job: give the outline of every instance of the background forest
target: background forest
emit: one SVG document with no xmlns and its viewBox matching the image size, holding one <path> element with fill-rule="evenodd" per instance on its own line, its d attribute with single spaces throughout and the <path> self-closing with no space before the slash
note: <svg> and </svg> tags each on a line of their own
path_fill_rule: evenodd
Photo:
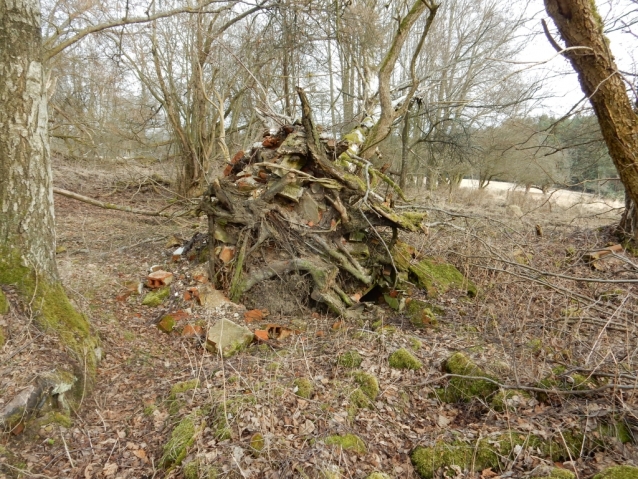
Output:
<svg viewBox="0 0 638 479">
<path fill-rule="evenodd" d="M 175 168 L 182 194 L 218 174 L 238 150 L 246 150 L 260 135 L 264 125 L 258 112 L 284 115 L 292 119 L 300 116 L 295 86 L 306 89 L 324 134 L 339 139 L 378 106 L 378 71 L 396 31 L 397 21 L 409 6 L 403 2 L 324 2 L 283 1 L 256 5 L 213 3 L 214 13 L 190 13 L 98 32 L 54 56 L 50 62 L 50 121 L 54 156 L 85 164 L 136 159 Z M 551 68 L 524 59 L 536 50 L 540 61 L 554 57 L 540 31 L 538 6 L 527 2 L 459 1 L 442 2 L 418 56 L 413 59 L 427 21 L 424 15 L 411 30 L 391 77 L 391 97 L 398 105 L 415 78 L 418 87 L 403 118 L 396 119 L 392 133 L 379 147 L 401 184 L 433 187 L 458 184 L 463 177 L 477 179 L 481 187 L 497 179 L 546 190 L 552 186 L 622 197 L 622 190 L 587 102 L 581 102 L 563 117 L 572 105 L 552 95 L 552 86 L 562 81 L 556 72 L 566 67 L 556 58 Z M 145 7 L 129 2 L 97 8 L 89 3 L 45 3 L 45 34 L 50 45 L 63 43 L 66 35 L 96 24 L 143 15 Z M 633 21 L 633 11 L 613 3 L 609 21 L 616 29 Z M 169 10 L 182 3 L 163 2 L 147 8 Z"/>
</svg>

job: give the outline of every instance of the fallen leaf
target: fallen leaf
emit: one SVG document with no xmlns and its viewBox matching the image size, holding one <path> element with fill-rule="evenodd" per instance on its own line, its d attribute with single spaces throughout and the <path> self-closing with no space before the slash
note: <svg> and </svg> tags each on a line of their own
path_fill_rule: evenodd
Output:
<svg viewBox="0 0 638 479">
<path fill-rule="evenodd" d="M 437 424 L 439 427 L 444 428 L 448 426 L 451 422 L 451 419 L 447 418 L 446 416 L 442 415 L 439 414 L 437 420 Z"/>
<path fill-rule="evenodd" d="M 184 301 L 190 301 L 192 298 L 192 294 L 188 291 L 184 291 L 183 296 Z"/>
<path fill-rule="evenodd" d="M 144 449 L 141 449 L 133 451 L 133 454 L 145 463 L 148 464 L 149 462 L 148 458 L 147 457 L 146 451 L 142 450 Z"/>
<path fill-rule="evenodd" d="M 481 473 L 481 478 L 490 478 L 498 476 L 498 474 L 491 470 L 493 469 L 490 468 L 486 468 L 488 469 L 484 469 Z"/>
<path fill-rule="evenodd" d="M 313 422 L 308 419 L 299 427 L 299 434 L 302 435 L 308 435 L 315 431 L 315 426 Z"/>
<path fill-rule="evenodd" d="M 317 331 L 316 334 L 317 337 L 321 337 L 325 336 L 325 335 L 324 331 Z"/>
<path fill-rule="evenodd" d="M 344 322 L 342 321 L 338 321 L 332 324 L 332 329 L 335 330 L 341 329 L 344 325 Z"/>
<path fill-rule="evenodd" d="M 115 475 L 118 469 L 118 465 L 114 463 L 106 463 L 103 468 L 102 472 L 104 476 L 111 476 Z"/>
</svg>

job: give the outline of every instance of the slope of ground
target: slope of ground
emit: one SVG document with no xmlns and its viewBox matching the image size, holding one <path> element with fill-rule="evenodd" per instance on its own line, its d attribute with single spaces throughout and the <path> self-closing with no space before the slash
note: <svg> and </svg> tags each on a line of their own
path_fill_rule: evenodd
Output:
<svg viewBox="0 0 638 479">
<path fill-rule="evenodd" d="M 613 464 L 637 464 L 635 371 L 638 349 L 636 330 L 638 260 L 627 252 L 591 265 L 583 261 L 583 253 L 607 246 L 613 239 L 597 227 L 610 222 L 590 216 L 585 223 L 569 211 L 524 198 L 517 203 L 527 215 L 519 220 L 502 200 L 456 193 L 417 200 L 430 210 L 428 233 L 404 238 L 423 253 L 451 261 L 480 287 L 475 299 L 453 290 L 433 299 L 416 292 L 413 297 L 429 301 L 431 314 L 417 322 L 385 305 L 378 321 L 348 322 L 300 306 L 304 313 L 284 316 L 272 311 L 265 319 L 248 317 L 240 305 L 205 309 L 183 298 L 188 287 L 197 286 L 191 262 L 171 262 L 173 235 L 187 241 L 195 231 L 205 231 L 205 221 L 194 218 L 165 220 L 100 209 L 56 196 L 60 272 L 73 299 L 99 332 L 104 353 L 95 390 L 82 399 L 82 408 L 73 414 L 73 424 L 45 424 L 36 431 L 1 437 L 2 447 L 14 451 L 18 460 L 0 470 L 0 477 L 139 478 L 183 477 L 274 478 L 299 477 L 364 478 L 376 470 L 395 478 L 418 478 L 411 456 L 418 447 L 450 460 L 440 468 L 432 458 L 433 477 L 528 477 L 550 465 L 574 471 L 583 479 Z M 162 333 L 155 324 L 165 313 L 180 309 L 191 313 L 186 321 L 205 327 L 223 316 L 251 329 L 271 329 L 271 337 L 226 360 L 202 348 L 197 338 Z M 89 177 L 83 181 L 83 193 L 150 210 L 162 209 L 169 197 L 159 182 L 148 174 L 120 184 L 107 174 L 91 187 Z M 44 359 L 52 347 L 32 333 L 10 337 L 0 355 L 3 370 L 2 397 L 8 397 L 11 376 L 37 374 L 36 359 Z M 143 280 L 154 263 L 176 274 L 171 297 L 158 307 L 145 307 L 131 286 Z M 497 402 L 498 386 L 465 394 L 447 360 L 460 352 L 474 363 L 460 375 L 484 377 L 516 391 Z M 423 365 L 416 370 L 391 367 L 389 357 L 403 348 Z M 484 461 L 483 445 L 496 447 L 496 461 Z M 442 444 L 462 455 L 473 450 L 468 461 L 435 448 Z M 548 443 L 556 445 L 553 459 L 543 447 Z M 69 173 L 67 189 L 79 185 Z"/>
</svg>

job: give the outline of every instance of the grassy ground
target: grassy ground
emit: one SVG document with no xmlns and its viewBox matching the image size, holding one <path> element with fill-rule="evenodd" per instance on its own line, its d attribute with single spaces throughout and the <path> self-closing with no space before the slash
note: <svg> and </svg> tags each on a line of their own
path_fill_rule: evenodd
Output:
<svg viewBox="0 0 638 479">
<path fill-rule="evenodd" d="M 283 315 L 272 313 L 261 321 L 246 322 L 242 306 L 206 310 L 182 297 L 186 288 L 197 285 L 194 263 L 170 261 L 170 237 L 190 238 L 195 231 L 205 231 L 205 221 L 194 218 L 167 220 L 104 210 L 56 196 L 59 269 L 73 300 L 99 333 L 104 353 L 95 390 L 82 399 L 82 407 L 72 414 L 73 424 L 45 424 L 16 436 L 2 436 L 0 444 L 16 453 L 12 466 L 0 470 L 0 477 L 93 477 L 364 478 L 377 470 L 396 478 L 418 478 L 414 463 L 422 477 L 521 477 L 548 465 L 569 469 L 584 479 L 612 464 L 638 463 L 632 428 L 636 431 L 636 331 L 638 259 L 627 252 L 592 266 L 583 261 L 583 254 L 615 241 L 603 227 L 618 219 L 613 211 L 602 217 L 575 207 L 565 210 L 542 198 L 494 198 L 485 193 L 454 191 L 419 195 L 416 203 L 430 210 L 428 233 L 405 238 L 421 252 L 453 263 L 477 285 L 480 293 L 472 299 L 456 289 L 434 299 L 416 291 L 412 297 L 430 302 L 432 317 L 417 329 L 408 316 L 385 307 L 378 321 L 352 323 L 300 306 L 302 313 Z M 167 312 L 191 308 L 187 321 L 207 326 L 223 316 L 255 330 L 274 324 L 293 334 L 254 345 L 225 361 L 203 349 L 196 338 L 164 334 L 154 324 Z M 79 178 L 70 167 L 58 164 L 57 173 L 66 172 L 62 186 L 95 197 L 154 211 L 166 206 L 173 196 L 143 167 Z M 29 328 L 4 327 L 13 331 L 0 353 L 0 397 L 7 398 L 45 366 L 56 345 Z M 176 274 L 172 297 L 159 307 L 144 307 L 133 289 L 155 263 Z M 423 365 L 418 369 L 391 368 L 390 356 L 403 348 Z M 525 215 L 519 219 L 507 205 L 516 204 Z M 453 375 L 482 377 L 481 382 Z"/>
</svg>

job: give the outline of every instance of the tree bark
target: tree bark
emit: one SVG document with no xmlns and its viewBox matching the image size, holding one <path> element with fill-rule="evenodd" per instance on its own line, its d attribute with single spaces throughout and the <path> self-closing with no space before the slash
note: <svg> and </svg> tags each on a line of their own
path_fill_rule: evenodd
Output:
<svg viewBox="0 0 638 479">
<path fill-rule="evenodd" d="M 55 238 L 52 178 L 50 162 L 47 111 L 47 99 L 43 78 L 40 6 L 38 0 L 0 0 L 0 147 L 0 296 L 7 285 L 17 292 L 22 302 L 30 305 L 37 325 L 47 333 L 56 335 L 74 360 L 67 366 L 75 369 L 80 377 L 86 372 L 89 378 L 95 371 L 95 358 L 94 349 L 97 343 L 84 316 L 78 313 L 69 301 L 60 283 L 55 261 Z"/>
<path fill-rule="evenodd" d="M 596 9 L 594 1 L 589 0 L 545 0 L 546 11 L 554 22 L 567 48 L 574 48 L 563 53 L 577 73 L 582 90 L 589 99 L 593 107 L 610 154 L 625 188 L 628 199 L 628 206 L 619 227 L 627 235 L 638 241 L 638 217 L 635 205 L 638 204 L 638 119 L 627 94 L 622 77 L 618 70 L 609 47 L 609 40 L 604 36 L 602 20 Z"/>
<path fill-rule="evenodd" d="M 41 275 L 52 281 L 58 281 L 58 275 L 55 262 L 55 241 L 52 178 L 49 155 L 47 102 L 44 90 L 39 4 L 38 0 L 27 0 L 16 2 L 4 0 L 0 17 L 0 66 L 3 79 L 0 85 L 0 209 L 2 216 L 0 223 L 0 266 L 3 270 L 9 258 L 18 256 Z"/>
</svg>

